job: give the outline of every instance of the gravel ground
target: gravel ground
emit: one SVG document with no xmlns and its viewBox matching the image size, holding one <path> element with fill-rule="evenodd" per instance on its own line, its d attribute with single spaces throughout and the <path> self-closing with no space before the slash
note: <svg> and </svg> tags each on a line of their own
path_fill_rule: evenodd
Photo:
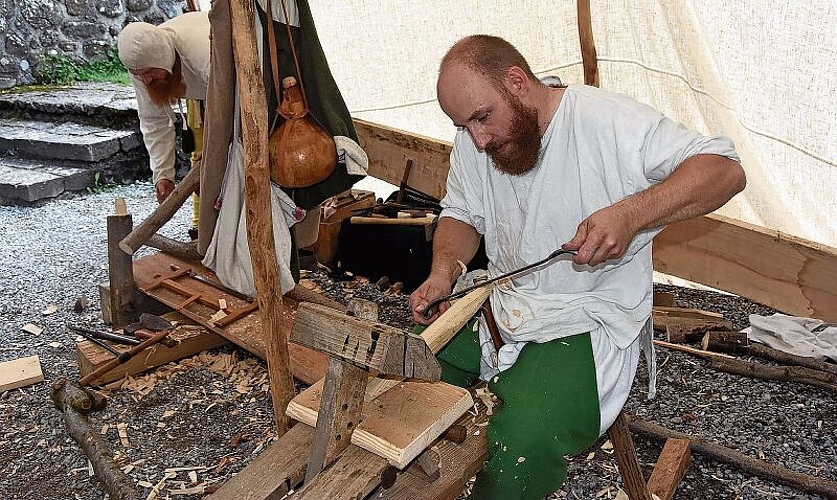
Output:
<svg viewBox="0 0 837 500">
<path fill-rule="evenodd" d="M 39 354 L 46 381 L 0 394 L 0 497 L 14 499 L 101 499 L 106 496 L 95 478 L 89 476 L 87 459 L 67 434 L 63 419 L 49 399 L 49 386 L 59 375 L 78 377 L 72 338 L 63 327 L 67 321 L 102 328 L 96 285 L 107 280 L 105 216 L 112 211 L 112 198 L 124 196 L 137 222 L 145 218 L 155 206 L 150 182 L 142 182 L 69 199 L 58 200 L 37 208 L 0 206 L 0 329 L 0 362 Z M 225 346 L 125 382 L 123 388 L 108 391 L 110 398 L 105 409 L 90 416 L 144 496 L 161 483 L 160 498 L 197 499 L 200 495 L 181 494 L 198 485 L 209 491 L 240 470 L 274 439 L 264 363 L 240 349 Z M 759 381 L 712 371 L 706 361 L 681 353 L 658 348 L 658 398 L 647 401 L 647 373 L 641 364 L 627 409 L 648 420 L 679 431 L 696 434 L 792 470 L 835 481 L 837 476 L 837 403 L 832 393 L 799 384 Z M 675 498 L 682 499 L 813 499 L 817 497 L 743 474 L 734 468 L 695 455 Z M 613 457 L 602 440 L 586 456 L 573 457 L 567 484 L 551 498 L 588 499 L 615 498 L 620 482 Z M 323 292 L 341 302 L 352 296 L 378 301 L 382 321 L 405 328 L 410 325 L 405 296 L 382 293 L 373 285 L 360 280 L 334 282 L 323 271 L 306 275 Z M 730 295 L 660 286 L 676 295 L 678 305 L 721 312 L 738 327 L 746 326 L 749 313 L 770 313 L 768 308 Z M 662 446 L 634 435 L 647 477 Z M 161 232 L 184 240 L 191 209 L 189 202 Z M 91 305 L 79 314 L 72 309 L 79 296 L 88 297 Z M 29 322 L 44 329 L 38 337 L 20 328 Z M 44 315 L 52 303 L 58 311 Z M 127 437 L 120 440 L 119 427 Z"/>
</svg>

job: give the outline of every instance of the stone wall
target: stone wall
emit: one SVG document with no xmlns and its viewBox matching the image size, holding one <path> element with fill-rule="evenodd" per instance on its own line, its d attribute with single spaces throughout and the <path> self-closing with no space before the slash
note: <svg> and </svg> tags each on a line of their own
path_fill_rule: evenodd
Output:
<svg viewBox="0 0 837 500">
<path fill-rule="evenodd" d="M 36 83 L 37 67 L 41 57 L 45 54 L 69 56 L 80 62 L 102 57 L 111 46 L 115 46 L 118 33 L 128 22 L 141 21 L 158 24 L 186 11 L 186 0 L 0 0 L 2 15 L 0 19 L 0 89 L 6 89 L 16 85 Z"/>
</svg>

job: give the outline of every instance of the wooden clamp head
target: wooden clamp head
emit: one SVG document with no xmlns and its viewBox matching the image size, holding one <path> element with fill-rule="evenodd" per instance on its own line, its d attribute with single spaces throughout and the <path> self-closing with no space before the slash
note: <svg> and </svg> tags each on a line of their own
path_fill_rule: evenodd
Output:
<svg viewBox="0 0 837 500">
<path fill-rule="evenodd" d="M 290 341 L 341 359 L 359 367 L 369 370 L 374 370 L 384 375 L 436 381 L 440 380 L 441 368 L 433 353 L 423 338 L 380 323 L 351 316 L 327 307 L 312 303 L 300 303 L 291 333 Z"/>
</svg>

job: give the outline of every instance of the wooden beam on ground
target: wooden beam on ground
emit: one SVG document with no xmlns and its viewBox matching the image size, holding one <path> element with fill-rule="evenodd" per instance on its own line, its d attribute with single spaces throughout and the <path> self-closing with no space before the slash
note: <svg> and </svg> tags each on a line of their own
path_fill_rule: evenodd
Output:
<svg viewBox="0 0 837 500">
<path fill-rule="evenodd" d="M 303 478 L 315 429 L 306 425 L 296 425 L 277 441 L 259 455 L 246 467 L 227 481 L 221 488 L 207 498 L 207 500 L 259 500 L 280 499 L 298 484 Z"/>
<path fill-rule="evenodd" d="M 108 267 L 110 290 L 110 317 L 113 325 L 117 327 L 133 322 L 137 319 L 137 311 L 134 300 L 134 295 L 136 291 L 134 283 L 132 256 L 120 250 L 120 241 L 132 232 L 132 216 L 126 212 L 107 216 Z M 117 205 L 119 211 L 124 212 L 125 206 L 124 201 Z"/>
<path fill-rule="evenodd" d="M 688 439 L 671 438 L 667 439 L 647 484 L 649 492 L 662 500 L 671 500 L 689 465 L 691 457 L 690 448 L 690 443 Z"/>
<path fill-rule="evenodd" d="M 122 251 L 131 256 L 149 240 L 180 208 L 188 197 L 198 188 L 200 180 L 200 163 L 196 163 L 187 174 L 175 187 L 171 194 L 161 203 L 157 207 L 152 214 L 119 242 L 119 247 Z"/>
<path fill-rule="evenodd" d="M 0 393 L 5 391 L 38 383 L 44 380 L 39 356 L 35 355 L 4 362 L 0 363 Z"/>
<path fill-rule="evenodd" d="M 597 61 L 597 57 L 593 33 L 590 5 L 589 0 L 577 0 L 577 18 L 579 38 L 584 72 L 584 84 L 597 87 L 600 87 Z"/>
<path fill-rule="evenodd" d="M 160 344 L 151 347 L 139 356 L 135 356 L 101 377 L 98 382 L 104 383 L 120 379 L 125 376 L 143 372 L 158 366 L 194 355 L 204 350 L 213 348 L 227 343 L 226 339 L 211 332 L 201 326 L 189 325 L 179 325 L 170 333 L 170 337 L 179 343 L 174 347 L 166 347 Z M 112 359 L 113 355 L 104 351 L 90 341 L 86 340 L 76 344 L 77 365 L 81 376 L 86 376 Z M 126 351 L 127 346 L 114 346 L 115 350 Z"/>
<path fill-rule="evenodd" d="M 261 325 L 267 349 L 267 359 L 271 393 L 278 436 L 283 434 L 290 428 L 290 422 L 283 411 L 295 394 L 289 363 L 289 356 L 282 318 L 283 307 L 273 233 L 269 168 L 267 103 L 254 26 L 255 19 L 254 4 L 251 0 L 234 0 L 229 3 L 233 38 L 233 51 L 235 56 L 237 87 L 241 110 L 242 138 L 244 154 L 245 204 L 247 208 L 246 227 L 255 285 L 261 316 Z"/>
<path fill-rule="evenodd" d="M 761 227 L 717 215 L 710 215 L 668 225 L 654 240 L 653 258 L 655 270 L 737 294 L 789 314 L 814 317 L 833 322 L 837 321 L 837 288 L 832 286 L 837 280 L 837 249 Z M 400 182 L 407 159 L 414 159 L 410 179 L 411 186 L 437 198 L 444 196 L 451 143 L 425 137 L 362 120 L 354 120 L 360 143 L 370 158 L 369 174 L 396 185 Z"/>
<path fill-rule="evenodd" d="M 653 241 L 654 270 L 697 282 L 740 295 L 792 315 L 817 318 L 827 321 L 837 321 L 837 288 L 833 287 L 837 279 L 837 249 L 775 231 L 716 215 L 712 215 L 673 224 L 664 229 Z"/>
<path fill-rule="evenodd" d="M 349 446 L 332 466 L 318 474 L 312 481 L 307 483 L 293 494 L 295 499 L 302 500 L 350 499 L 364 499 L 381 483 L 381 474 L 388 466 L 387 460 L 371 454 L 366 451 L 355 446 Z"/>
</svg>

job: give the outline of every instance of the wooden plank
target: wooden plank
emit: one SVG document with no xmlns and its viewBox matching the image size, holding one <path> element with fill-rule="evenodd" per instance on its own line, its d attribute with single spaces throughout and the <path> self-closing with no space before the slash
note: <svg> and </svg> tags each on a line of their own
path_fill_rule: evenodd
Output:
<svg viewBox="0 0 837 500">
<path fill-rule="evenodd" d="M 380 484 L 382 472 L 389 466 L 386 459 L 374 455 L 356 446 L 349 446 L 333 465 L 319 474 L 302 488 L 296 491 L 292 497 L 301 500 L 350 499 L 363 499 Z"/>
<path fill-rule="evenodd" d="M 690 443 L 688 439 L 668 438 L 666 442 L 647 484 L 649 492 L 662 500 L 671 500 L 690 463 Z"/>
<path fill-rule="evenodd" d="M 0 363 L 0 392 L 30 385 L 43 381 L 44 377 L 41 368 L 39 356 L 35 355 Z"/>
<path fill-rule="evenodd" d="M 179 341 L 178 346 L 169 348 L 159 344 L 151 347 L 142 353 L 119 365 L 98 379 L 99 383 L 104 383 L 120 379 L 126 375 L 133 375 L 198 353 L 227 343 L 227 340 L 211 332 L 200 326 L 189 325 L 176 327 L 169 336 Z M 82 378 L 91 373 L 96 369 L 112 359 L 113 355 L 105 351 L 88 340 L 76 343 L 76 350 L 77 364 Z M 121 346 L 113 344 L 114 348 L 119 351 L 127 351 L 130 346 Z"/>
<path fill-rule="evenodd" d="M 487 435 L 485 425 L 489 419 L 485 405 L 479 404 L 477 414 L 467 413 L 458 419 L 456 423 L 465 427 L 466 431 L 465 441 L 458 444 L 446 439 L 439 439 L 431 445 L 438 453 L 440 459 L 439 478 L 432 481 L 418 475 L 400 474 L 392 488 L 386 489 L 378 488 L 372 498 L 379 498 L 389 500 L 454 500 L 460 496 L 469 480 L 481 469 L 488 456 Z"/>
<path fill-rule="evenodd" d="M 313 437 L 314 429 L 306 425 L 296 425 L 260 454 L 240 472 L 232 477 L 216 492 L 207 497 L 207 500 L 258 500 L 279 499 L 301 482 L 304 474 Z"/>
<path fill-rule="evenodd" d="M 356 119 L 354 121 L 360 145 L 368 155 L 369 161 L 368 174 L 398 186 L 403 178 L 404 168 L 409 158 L 413 161 L 409 182 L 411 187 L 439 199 L 444 195 L 450 155 L 452 148 L 452 143 L 437 140 L 374 123 Z"/>
<path fill-rule="evenodd" d="M 837 280 L 837 249 L 717 215 L 712 215 L 670 225 L 654 239 L 653 257 L 655 270 L 701 283 L 746 297 L 792 315 L 819 318 L 826 321 L 837 321 L 837 287 L 832 286 Z"/>
<path fill-rule="evenodd" d="M 474 401 L 467 390 L 441 382 L 432 383 L 409 381 L 400 384 L 368 403 L 364 404 L 362 420 L 352 435 L 351 443 L 388 459 L 392 465 L 402 469 L 472 406 Z M 308 425 L 315 426 L 324 384 L 320 380 L 292 400 L 287 409 L 288 415 Z"/>
<path fill-rule="evenodd" d="M 655 270 L 740 295 L 792 315 L 816 317 L 831 322 L 837 321 L 837 289 L 831 285 L 837 281 L 837 249 L 769 229 L 714 214 L 669 225 L 654 240 L 653 257 Z M 360 120 L 354 120 L 360 141 L 370 160 L 369 174 L 398 186 L 407 160 L 414 159 L 409 185 L 438 198 L 444 196 L 451 144 Z"/>
<path fill-rule="evenodd" d="M 423 338 L 377 322 L 357 317 L 349 316 L 342 312 L 317 304 L 303 303 L 298 306 L 290 341 L 342 359 L 354 364 L 375 370 L 383 374 L 423 379 L 432 381 L 439 380 L 441 369 L 434 355 Z"/>
</svg>

